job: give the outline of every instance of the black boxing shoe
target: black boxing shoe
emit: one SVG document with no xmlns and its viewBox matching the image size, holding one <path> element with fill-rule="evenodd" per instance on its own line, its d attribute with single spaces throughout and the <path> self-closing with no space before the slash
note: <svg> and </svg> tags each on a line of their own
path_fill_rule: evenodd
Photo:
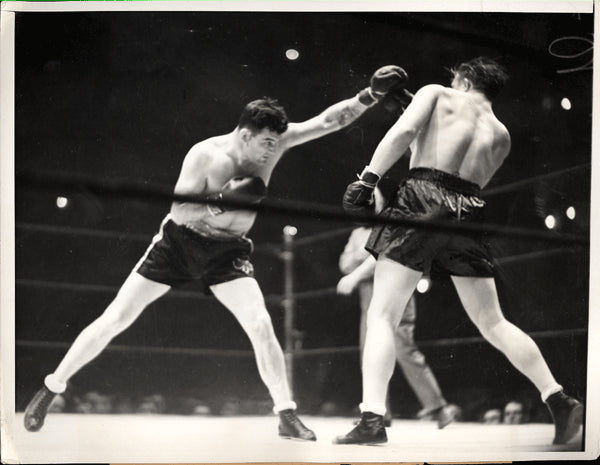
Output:
<svg viewBox="0 0 600 465">
<path fill-rule="evenodd" d="M 384 424 L 384 417 L 371 412 L 362 412 L 361 419 L 357 426 L 345 435 L 336 437 L 333 441 L 334 444 L 351 444 L 370 445 L 386 443 L 387 441 L 387 436 Z"/>
<path fill-rule="evenodd" d="M 306 427 L 297 416 L 295 409 L 287 409 L 279 412 L 280 421 L 279 426 L 279 436 L 289 439 L 295 439 L 307 441 L 316 441 L 316 437 L 315 433 Z"/>
<path fill-rule="evenodd" d="M 574 438 L 583 422 L 583 417 L 584 407 L 579 401 L 563 393 L 563 390 L 551 395 L 546 399 L 546 403 L 554 421 L 555 429 L 555 436 L 553 442 L 554 445 L 565 444 Z"/>
<path fill-rule="evenodd" d="M 27 406 L 24 415 L 24 425 L 27 431 L 36 432 L 42 428 L 50 404 L 57 394 L 51 391 L 44 385 L 34 396 Z"/>
</svg>

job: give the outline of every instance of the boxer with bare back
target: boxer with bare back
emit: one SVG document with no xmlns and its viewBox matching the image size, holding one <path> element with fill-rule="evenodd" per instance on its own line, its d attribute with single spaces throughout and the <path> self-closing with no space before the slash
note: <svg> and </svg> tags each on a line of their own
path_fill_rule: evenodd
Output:
<svg viewBox="0 0 600 465">
<path fill-rule="evenodd" d="M 450 276 L 466 312 L 483 336 L 509 359 L 511 363 L 534 383 L 551 412 L 555 425 L 554 444 L 565 444 L 576 436 L 582 423 L 583 405 L 565 394 L 551 373 L 538 347 L 530 337 L 503 317 L 494 281 L 494 265 L 485 236 L 388 223 L 374 226 L 365 247 L 377 258 L 374 276 L 374 290 L 367 316 L 367 331 L 362 361 L 363 397 L 360 423 L 347 434 L 333 439 L 336 444 L 374 444 L 387 442 L 384 420 L 386 391 L 395 365 L 394 331 L 402 317 L 404 309 L 422 274 Z M 352 212 L 372 212 L 374 208 L 373 192 L 380 179 L 407 150 L 411 148 L 410 171 L 398 187 L 394 197 L 378 215 L 385 219 L 438 220 L 461 224 L 482 221 L 485 203 L 480 196 L 480 190 L 487 184 L 508 155 L 511 143 L 509 133 L 492 111 L 492 102 L 508 79 L 505 70 L 493 60 L 479 57 L 454 68 L 451 86 L 427 85 L 416 92 L 409 106 L 381 141 L 359 179 L 348 186 L 342 201 L 346 210 Z"/>
</svg>

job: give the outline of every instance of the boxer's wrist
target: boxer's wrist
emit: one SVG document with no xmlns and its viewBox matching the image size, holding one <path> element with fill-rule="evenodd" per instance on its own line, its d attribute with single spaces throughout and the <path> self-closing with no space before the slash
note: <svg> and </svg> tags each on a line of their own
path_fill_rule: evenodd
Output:
<svg viewBox="0 0 600 465">
<path fill-rule="evenodd" d="M 375 105 L 379 101 L 379 97 L 373 93 L 370 87 L 361 90 L 357 95 L 358 101 L 362 104 L 368 107 Z"/>
<path fill-rule="evenodd" d="M 381 176 L 374 171 L 367 165 L 363 170 L 359 177 L 360 183 L 366 187 L 374 189 L 381 178 Z"/>
</svg>

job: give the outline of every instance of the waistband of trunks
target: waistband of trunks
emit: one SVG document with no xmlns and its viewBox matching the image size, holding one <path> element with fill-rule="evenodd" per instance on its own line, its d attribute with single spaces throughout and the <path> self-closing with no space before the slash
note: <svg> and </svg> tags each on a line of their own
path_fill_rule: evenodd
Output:
<svg viewBox="0 0 600 465">
<path fill-rule="evenodd" d="M 204 223 L 188 224 L 178 224 L 173 222 L 175 226 L 191 236 L 200 239 L 207 239 L 219 242 L 238 242 L 243 243 L 248 242 L 251 240 L 245 236 L 241 236 L 227 231 L 214 228 Z"/>
<path fill-rule="evenodd" d="M 479 196 L 481 191 L 480 186 L 475 183 L 466 180 L 446 172 L 430 168 L 424 168 L 420 167 L 411 169 L 408 174 L 408 178 L 429 181 L 437 185 L 461 194 L 472 196 Z"/>
</svg>

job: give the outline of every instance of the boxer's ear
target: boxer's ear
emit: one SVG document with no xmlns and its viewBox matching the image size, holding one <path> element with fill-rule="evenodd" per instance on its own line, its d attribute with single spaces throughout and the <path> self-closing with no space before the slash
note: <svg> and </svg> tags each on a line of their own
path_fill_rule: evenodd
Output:
<svg viewBox="0 0 600 465">
<path fill-rule="evenodd" d="M 244 143 L 248 143 L 252 137 L 253 135 L 252 131 L 250 129 L 246 128 L 241 128 L 240 131 L 240 136 L 242 140 Z"/>
</svg>

